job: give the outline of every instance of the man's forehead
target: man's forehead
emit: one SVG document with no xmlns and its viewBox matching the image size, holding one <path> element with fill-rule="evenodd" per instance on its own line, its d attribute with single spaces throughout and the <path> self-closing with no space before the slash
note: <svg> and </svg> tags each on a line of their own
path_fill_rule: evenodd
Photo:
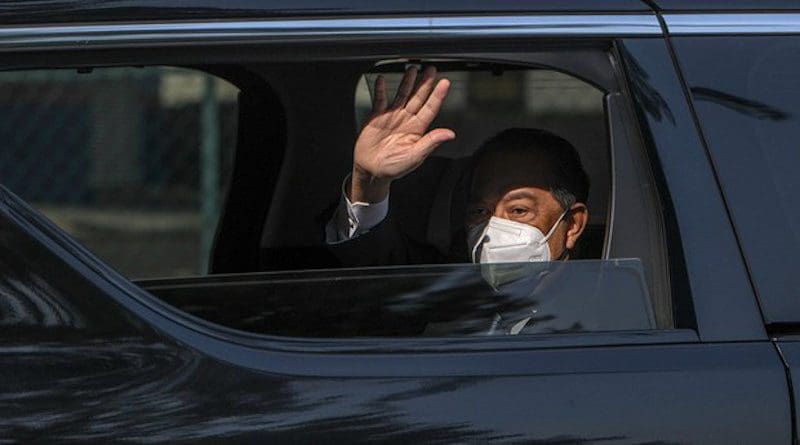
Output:
<svg viewBox="0 0 800 445">
<path fill-rule="evenodd" d="M 542 186 L 537 186 L 513 184 L 496 184 L 496 187 L 488 187 L 472 188 L 469 198 L 469 201 L 475 204 L 482 203 L 493 203 L 502 200 L 510 201 L 519 200 L 526 200 L 541 204 L 548 200 L 547 197 L 552 195 L 549 190 Z"/>
</svg>

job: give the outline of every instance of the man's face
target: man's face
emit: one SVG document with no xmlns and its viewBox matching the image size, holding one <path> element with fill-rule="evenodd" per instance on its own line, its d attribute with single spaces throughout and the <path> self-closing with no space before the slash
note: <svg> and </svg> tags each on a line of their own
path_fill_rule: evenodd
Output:
<svg viewBox="0 0 800 445">
<path fill-rule="evenodd" d="M 549 167 L 530 154 L 506 152 L 484 154 L 478 161 L 473 175 L 465 223 L 467 231 L 486 222 L 493 216 L 529 225 L 537 228 L 544 234 L 548 233 L 564 211 L 562 207 L 545 185 L 536 182 L 534 178 L 545 177 L 536 170 Z M 548 241 L 551 258 L 560 258 L 567 249 L 573 249 L 589 217 L 584 204 L 576 203 L 571 210 L 558 224 Z"/>
</svg>

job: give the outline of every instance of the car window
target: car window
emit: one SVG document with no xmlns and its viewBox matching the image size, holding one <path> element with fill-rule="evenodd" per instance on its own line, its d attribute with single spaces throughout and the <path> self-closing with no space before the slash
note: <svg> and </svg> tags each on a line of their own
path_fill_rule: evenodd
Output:
<svg viewBox="0 0 800 445">
<path fill-rule="evenodd" d="M 8 104 L 24 103 L 31 116 L 50 115 L 44 132 L 28 131 L 24 137 L 33 142 L 22 162 L 9 161 L 25 151 L 18 142 L 7 142 L 4 168 L 27 173 L 3 183 L 140 286 L 179 309 L 225 326 L 266 335 L 330 338 L 367 337 L 426 337 L 472 335 L 524 335 L 649 330 L 674 328 L 663 227 L 653 176 L 610 60 L 612 54 L 599 50 L 591 55 L 554 52 L 531 56 L 532 61 L 456 58 L 423 60 L 360 58 L 315 64 L 289 63 L 220 70 L 258 81 L 240 90 L 225 81 L 196 70 L 155 67 L 37 71 L 33 77 L 9 72 L 8 76 L 41 80 L 37 87 L 6 94 Z M 478 264 L 466 220 L 477 155 L 482 142 L 509 129 L 552 135 L 571 147 L 583 167 L 589 186 L 582 198 L 565 198 L 590 210 L 577 244 L 549 261 Z M 392 93 L 410 65 L 435 66 L 452 84 L 451 94 L 431 127 L 453 127 L 459 136 L 428 157 L 419 168 L 393 183 L 386 218 L 350 241 L 327 239 L 353 164 L 353 143 L 369 117 L 376 79 L 382 75 Z M 551 227 L 573 219 L 572 210 L 561 210 Z M 636 234 L 625 221 L 648 221 Z M 68 148 L 49 148 L 55 136 Z M 490 179 L 523 170 L 492 172 Z M 566 165 L 547 174 L 564 177 Z M 543 227 L 539 237 L 550 237 L 554 231 Z M 110 94 L 124 85 L 131 94 Z M 7 130 L 6 141 L 15 141 L 13 131 Z M 60 125 L 76 118 L 81 125 Z"/>
<path fill-rule="evenodd" d="M 644 278 L 641 261 L 630 259 L 613 261 L 589 260 L 513 264 L 400 266 L 380 268 L 355 268 L 331 271 L 271 272 L 251 275 L 233 280 L 229 277 L 214 278 L 140 281 L 141 286 L 173 305 L 210 321 L 245 331 L 281 336 L 329 338 L 377 337 L 491 336 L 651 330 L 657 328 L 652 303 Z"/>
<path fill-rule="evenodd" d="M 800 183 L 796 167 L 800 159 L 797 142 L 800 131 L 800 64 L 800 41 L 797 37 L 689 38 L 676 38 L 676 47 L 681 60 L 705 137 L 717 168 L 738 236 L 743 248 L 766 319 L 771 323 L 800 321 L 800 301 L 795 295 L 800 285 L 792 260 L 800 244 L 800 197 L 797 193 Z"/>
<path fill-rule="evenodd" d="M 229 173 L 237 121 L 236 88 L 227 82 L 201 72 L 187 69 L 148 67 L 21 71 L 0 73 L 0 80 L 5 86 L 0 93 L 0 106 L 5 117 L 0 124 L 0 176 L 4 185 L 30 203 L 91 250 L 127 276 L 138 278 L 161 276 L 190 276 L 204 273 L 216 226 L 221 200 L 221 191 Z"/>
<path fill-rule="evenodd" d="M 667 328 L 674 327 L 661 208 L 648 161 L 626 109 L 625 98 L 617 88 L 571 74 L 555 67 L 488 60 L 450 59 L 388 59 L 368 62 L 371 66 L 358 73 L 359 64 L 327 67 L 326 80 L 309 81 L 310 75 L 296 70 L 289 84 L 305 86 L 286 90 L 283 101 L 301 117 L 308 101 L 315 101 L 313 124 L 287 122 L 297 135 L 288 142 L 279 188 L 270 209 L 262 241 L 261 270 L 271 271 L 244 282 L 221 284 L 214 278 L 185 281 L 144 281 L 139 284 L 176 305 L 226 325 L 255 332 L 293 336 L 332 337 L 407 336 L 486 334 L 495 314 L 506 321 L 516 309 L 544 313 L 519 334 L 590 332 Z M 463 227 L 471 160 L 483 141 L 508 128 L 536 128 L 562 135 L 575 147 L 592 183 L 587 202 L 591 215 L 586 229 L 567 263 L 543 285 L 535 279 L 530 265 L 520 268 L 521 279 L 501 264 L 496 268 L 469 265 L 468 239 Z M 392 183 L 387 219 L 353 240 L 330 243 L 325 237 L 340 205 L 353 161 L 353 142 L 372 116 L 378 77 L 384 79 L 390 100 L 410 67 L 421 72 L 434 65 L 440 77 L 450 79 L 450 92 L 431 128 L 453 128 L 458 136 L 435 150 L 419 168 Z M 635 293 L 587 284 L 623 271 L 638 284 Z M 204 293 L 198 289 L 211 284 L 236 301 L 226 310 L 214 307 L 214 291 Z M 345 97 L 340 88 L 350 78 L 353 111 L 342 114 L 342 103 L 325 99 Z M 568 283 L 582 283 L 586 289 L 569 288 Z M 608 310 L 588 309 L 590 301 Z M 342 127 L 349 124 L 353 131 L 344 134 Z M 551 289 L 552 295 L 542 296 L 542 289 Z M 453 266 L 445 274 L 442 262 Z M 243 311 L 250 304 L 260 310 Z M 508 326 L 496 333 L 511 333 Z"/>
</svg>

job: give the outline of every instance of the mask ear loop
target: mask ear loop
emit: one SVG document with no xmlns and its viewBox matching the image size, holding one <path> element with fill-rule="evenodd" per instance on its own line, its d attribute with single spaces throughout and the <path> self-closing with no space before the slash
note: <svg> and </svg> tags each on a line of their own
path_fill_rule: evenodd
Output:
<svg viewBox="0 0 800 445">
<path fill-rule="evenodd" d="M 571 209 L 567 209 L 561 214 L 557 220 L 543 239 L 541 243 L 545 243 L 552 236 L 556 229 L 559 223 L 562 221 L 565 216 Z"/>
</svg>

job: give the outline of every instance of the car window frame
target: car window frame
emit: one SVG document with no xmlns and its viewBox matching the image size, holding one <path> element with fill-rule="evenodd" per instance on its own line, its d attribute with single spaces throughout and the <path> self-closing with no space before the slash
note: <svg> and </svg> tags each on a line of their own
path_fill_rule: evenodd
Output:
<svg viewBox="0 0 800 445">
<path fill-rule="evenodd" d="M 651 38 L 655 36 L 661 36 L 661 28 L 654 24 L 654 17 L 648 15 L 638 17 L 639 19 L 644 18 L 645 25 L 636 25 L 640 28 L 633 27 L 631 31 L 627 32 L 619 27 L 610 27 L 604 31 L 598 32 L 596 28 L 591 31 L 585 31 L 579 32 L 575 35 L 571 35 L 569 31 L 549 29 L 544 31 L 540 28 L 532 29 L 524 28 L 522 34 L 526 35 L 530 34 L 530 37 L 541 37 L 543 34 L 547 39 L 560 38 L 576 38 L 585 40 L 589 36 L 593 36 L 593 38 L 601 38 L 606 41 L 610 41 L 621 36 L 648 36 Z M 639 339 L 645 339 L 640 343 L 667 343 L 693 341 L 697 341 L 698 337 L 698 333 L 691 329 L 677 329 L 666 331 L 651 331 L 646 333 L 622 334 L 610 334 L 605 338 L 600 339 L 596 344 L 608 345 L 615 344 L 619 345 L 640 344 Z M 140 48 L 133 48 L 128 54 L 117 54 L 109 58 L 106 63 L 117 65 L 123 63 L 124 60 L 129 59 L 132 55 L 140 59 L 144 57 Z M 542 347 L 549 342 L 543 341 L 540 346 L 536 346 L 536 339 L 533 337 L 521 337 L 521 339 L 514 339 L 513 343 L 520 344 L 522 348 L 526 349 Z M 165 51 L 154 58 L 163 62 L 164 58 L 168 57 L 171 52 L 173 57 L 180 53 L 180 49 L 188 43 L 185 42 L 181 43 L 173 43 L 173 48 L 169 51 Z M 586 345 L 579 339 L 588 335 L 584 333 L 580 333 L 570 337 L 575 340 L 572 344 L 569 339 L 566 339 L 556 346 L 561 347 L 569 345 L 580 346 Z M 575 18 L 573 15 L 566 18 L 563 16 L 547 16 L 544 20 L 549 23 L 558 23 L 559 19 L 569 22 L 573 22 Z M 154 303 L 153 297 L 139 290 L 138 297 L 147 300 L 151 300 L 150 304 Z M 616 19 L 617 16 L 600 16 L 600 21 L 607 20 L 613 24 L 612 18 Z M 0 57 L 0 63 L 8 60 L 6 56 L 13 53 L 0 51 L 4 57 Z M 16 59 L 15 65 L 20 66 L 25 66 L 25 58 L 20 59 Z M 423 343 L 430 342 L 436 342 L 441 343 L 442 339 L 427 339 L 421 340 Z M 127 284 L 133 286 L 129 281 L 122 277 L 116 276 L 114 281 L 121 280 Z M 506 33 L 500 33 L 496 36 L 501 41 L 509 35 Z M 122 39 L 110 45 L 121 45 L 126 40 Z M 83 60 L 92 60 L 92 56 L 84 54 Z M 3 38 L 0 34 L 0 49 L 3 49 Z M 592 17 L 591 23 L 596 24 L 598 17 Z M 488 345 L 489 349 L 498 349 L 497 345 Z M 35 56 L 35 51 L 26 53 L 27 56 Z M 404 343 L 408 343 L 408 339 L 401 339 L 397 342 Z M 493 339 L 486 341 L 497 343 L 501 340 Z M 248 55 L 244 54 L 241 60 L 248 60 Z M 492 30 L 481 36 L 485 37 L 487 35 L 491 36 Z M 104 48 L 109 43 L 104 43 L 98 47 Z M 605 334 L 593 336 L 597 338 L 604 337 Z M 193 320 L 192 323 L 201 323 L 201 320 Z M 632 16 L 625 16 L 625 20 L 630 20 Z M 201 45 L 212 45 L 206 41 Z M 438 349 L 439 346 L 432 345 L 433 349 Z M 280 342 L 285 343 L 286 339 L 281 339 Z M 69 55 L 68 51 L 61 55 Z M 92 267 L 102 267 L 96 264 Z M 128 292 L 133 292 L 133 289 L 128 289 Z M 460 345 L 459 349 L 466 346 Z M 227 56 L 227 60 L 230 60 L 230 56 Z M 182 314 L 179 318 L 184 316 L 187 314 Z M 279 349 L 278 347 L 273 345 L 274 348 Z M 414 37 L 414 39 L 419 39 L 419 37 Z M 550 344 L 554 344 L 551 340 Z M 501 349 L 508 347 L 504 346 Z"/>
</svg>

